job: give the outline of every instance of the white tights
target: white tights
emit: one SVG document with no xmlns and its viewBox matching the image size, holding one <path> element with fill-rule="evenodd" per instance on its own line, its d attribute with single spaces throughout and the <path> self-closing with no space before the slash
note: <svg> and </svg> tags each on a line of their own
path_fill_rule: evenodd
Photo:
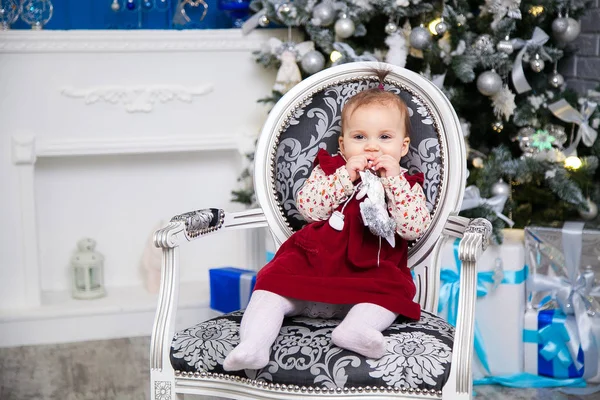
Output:
<svg viewBox="0 0 600 400">
<path fill-rule="evenodd" d="M 271 292 L 262 290 L 255 290 L 252 296 L 241 322 L 240 333 L 240 343 L 226 358 L 222 367 L 227 371 L 232 371 L 244 369 L 259 369 L 268 365 L 271 348 L 277 337 L 281 328 L 284 316 L 299 315 L 306 306 L 306 302 L 281 296 Z M 384 338 L 381 332 L 389 327 L 396 318 L 396 314 L 380 306 L 370 303 L 362 303 L 352 306 L 340 324 L 332 333 L 332 342 L 338 347 L 357 352 L 365 357 L 377 359 L 383 356 L 385 352 L 385 345 Z"/>
</svg>

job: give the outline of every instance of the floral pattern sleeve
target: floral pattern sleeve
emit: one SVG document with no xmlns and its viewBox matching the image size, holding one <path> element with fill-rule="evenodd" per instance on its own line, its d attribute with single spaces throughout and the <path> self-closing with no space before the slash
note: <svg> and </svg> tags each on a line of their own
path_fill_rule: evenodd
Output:
<svg viewBox="0 0 600 400">
<path fill-rule="evenodd" d="M 403 238 L 407 240 L 414 240 L 421 236 L 431 222 L 430 214 L 426 206 L 426 199 L 422 187 L 418 184 L 414 184 L 411 189 L 410 183 L 406 179 L 403 174 L 398 176 L 380 179 L 385 189 L 388 200 L 388 210 L 396 222 L 397 226 L 397 233 Z"/>
<path fill-rule="evenodd" d="M 317 165 L 298 193 L 296 200 L 298 210 L 307 222 L 311 222 L 328 219 L 335 209 L 352 194 L 354 186 L 345 167 L 340 167 L 332 174 L 326 175 L 321 167 Z"/>
</svg>

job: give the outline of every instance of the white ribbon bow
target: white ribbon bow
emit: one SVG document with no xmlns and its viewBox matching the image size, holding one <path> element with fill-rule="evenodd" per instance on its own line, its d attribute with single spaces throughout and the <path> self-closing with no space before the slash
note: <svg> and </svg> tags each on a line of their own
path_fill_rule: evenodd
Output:
<svg viewBox="0 0 600 400">
<path fill-rule="evenodd" d="M 482 198 L 478 187 L 471 185 L 466 188 L 465 191 L 461 207 L 461 211 L 475 208 L 484 205 L 488 206 L 495 212 L 498 217 L 504 221 L 511 227 L 514 225 L 514 221 L 502 214 L 505 204 L 509 197 L 505 195 L 498 195 L 488 198 Z"/>
<path fill-rule="evenodd" d="M 522 64 L 522 61 L 524 54 L 530 45 L 542 46 L 549 40 L 549 36 L 540 28 L 536 27 L 533 33 L 532 38 L 526 41 L 518 38 L 510 40 L 512 43 L 515 49 L 521 48 L 513 64 L 512 73 L 512 79 L 515 89 L 519 94 L 525 92 L 530 91 L 532 88 L 526 80 Z M 548 58 L 547 54 L 543 51 L 543 47 L 541 52 L 544 58 Z"/>
<path fill-rule="evenodd" d="M 564 152 L 565 156 L 571 154 L 576 150 L 580 140 L 588 147 L 592 146 L 596 140 L 598 135 L 597 131 L 589 125 L 589 119 L 596 109 L 598 103 L 588 100 L 585 101 L 581 106 L 581 113 L 574 109 L 566 100 L 562 99 L 547 106 L 549 110 L 558 118 L 566 122 L 571 122 L 577 124 L 579 128 L 575 139 L 569 147 Z"/>
</svg>

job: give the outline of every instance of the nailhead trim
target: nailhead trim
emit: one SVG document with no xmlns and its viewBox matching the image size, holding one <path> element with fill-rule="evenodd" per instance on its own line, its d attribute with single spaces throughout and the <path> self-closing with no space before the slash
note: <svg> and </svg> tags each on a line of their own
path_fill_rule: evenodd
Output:
<svg viewBox="0 0 600 400">
<path fill-rule="evenodd" d="M 382 393 L 399 393 L 413 395 L 428 395 L 434 397 L 442 397 L 442 391 L 433 389 L 414 389 L 414 388 L 383 386 L 378 387 L 374 386 L 334 388 L 328 388 L 274 383 L 231 375 L 220 373 L 213 373 L 205 371 L 197 372 L 188 372 L 176 370 L 175 377 L 189 378 L 197 380 L 204 380 L 209 379 L 238 382 L 246 385 L 273 392 L 289 392 L 321 395 L 325 396 L 329 395 L 373 393 L 375 394 Z"/>
</svg>

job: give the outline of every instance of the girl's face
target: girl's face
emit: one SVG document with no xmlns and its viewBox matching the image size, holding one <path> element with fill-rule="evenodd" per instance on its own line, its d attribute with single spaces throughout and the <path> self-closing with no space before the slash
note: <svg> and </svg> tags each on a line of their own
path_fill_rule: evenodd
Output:
<svg viewBox="0 0 600 400">
<path fill-rule="evenodd" d="M 352 110 L 344 126 L 344 131 L 339 139 L 339 147 L 346 160 L 357 155 L 365 155 L 370 162 L 383 155 L 390 155 L 399 162 L 408 152 L 410 140 L 406 135 L 403 115 L 396 107 L 379 104 L 367 104 Z"/>
</svg>

